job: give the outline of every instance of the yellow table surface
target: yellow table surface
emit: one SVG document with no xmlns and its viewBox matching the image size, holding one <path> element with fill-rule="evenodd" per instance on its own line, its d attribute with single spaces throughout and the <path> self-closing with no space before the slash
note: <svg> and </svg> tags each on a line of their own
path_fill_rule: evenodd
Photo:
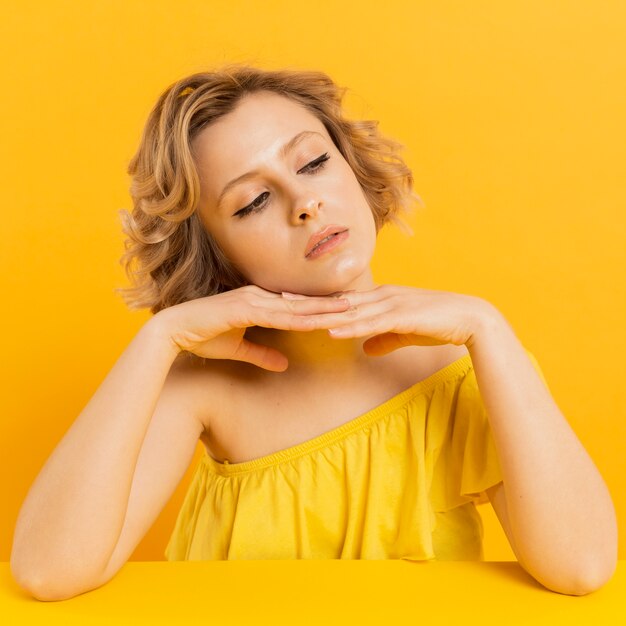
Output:
<svg viewBox="0 0 626 626">
<path fill-rule="evenodd" d="M 343 560 L 277 560 L 270 561 L 138 562 L 128 562 L 112 581 L 100 588 L 65 601 L 41 602 L 28 597 L 12 580 L 8 562 L 0 563 L 0 618 L 3 624 L 87 625 L 98 624 L 195 624 L 229 626 L 236 624 L 288 624 L 292 626 L 307 624 L 422 624 L 531 624 L 535 626 L 543 624 L 626 624 L 626 561 L 620 561 L 612 579 L 598 591 L 584 596 L 569 596 L 549 591 L 535 581 L 515 562 L 430 562 Z"/>
</svg>

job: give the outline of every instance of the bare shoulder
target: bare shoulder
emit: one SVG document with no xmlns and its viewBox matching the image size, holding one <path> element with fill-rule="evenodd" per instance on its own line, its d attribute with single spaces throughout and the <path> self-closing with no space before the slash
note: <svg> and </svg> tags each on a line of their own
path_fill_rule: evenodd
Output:
<svg viewBox="0 0 626 626">
<path fill-rule="evenodd" d="M 275 386 L 268 385 L 267 373 L 248 363 L 229 360 L 203 359 L 185 351 L 179 355 L 172 365 L 168 378 L 168 385 L 181 401 L 188 404 L 190 411 L 202 425 L 205 437 L 209 433 L 211 421 L 219 420 L 222 415 L 229 415 L 250 406 L 245 402 L 252 401 L 255 408 L 262 409 L 263 397 L 259 392 L 261 388 L 275 391 Z M 465 345 L 446 344 L 438 346 L 424 346 L 404 349 L 396 352 L 388 373 L 391 382 L 389 387 L 394 393 L 432 375 L 469 354 Z M 283 377 L 281 384 L 285 393 L 289 395 L 289 381 Z M 376 379 L 380 380 L 380 364 L 377 369 Z"/>
<path fill-rule="evenodd" d="M 201 423 L 205 431 L 209 431 L 210 416 L 220 412 L 236 384 L 238 369 L 235 362 L 223 360 L 205 359 L 184 351 L 173 362 L 168 375 L 168 383 L 179 398 L 181 402 L 188 403 L 192 412 Z"/>
<path fill-rule="evenodd" d="M 445 344 L 437 346 L 424 347 L 425 353 L 417 355 L 417 362 L 421 364 L 421 371 L 419 364 L 417 367 L 419 374 L 418 380 L 423 380 L 441 371 L 469 354 L 467 347 L 465 345 Z"/>
<path fill-rule="evenodd" d="M 436 373 L 468 355 L 469 351 L 465 345 L 445 344 L 435 346 L 422 346 L 416 347 L 415 351 L 408 361 L 411 371 L 415 371 L 413 365 L 412 360 L 414 360 L 419 379 L 420 380 L 424 379 Z"/>
<path fill-rule="evenodd" d="M 469 354 L 469 351 L 465 345 L 446 344 L 438 347 L 441 348 L 435 356 L 435 370 L 442 369 Z"/>
</svg>

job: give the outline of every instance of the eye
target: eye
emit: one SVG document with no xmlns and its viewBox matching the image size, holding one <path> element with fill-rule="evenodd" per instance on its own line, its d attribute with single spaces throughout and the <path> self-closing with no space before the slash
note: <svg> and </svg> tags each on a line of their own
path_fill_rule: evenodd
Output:
<svg viewBox="0 0 626 626">
<path fill-rule="evenodd" d="M 253 202 L 234 213 L 235 217 L 242 218 L 251 213 L 259 211 L 266 205 L 263 201 L 270 193 L 266 191 L 253 200 Z M 325 165 L 325 163 L 330 157 L 327 152 L 309 163 L 298 171 L 298 173 L 314 173 L 322 169 Z"/>
</svg>

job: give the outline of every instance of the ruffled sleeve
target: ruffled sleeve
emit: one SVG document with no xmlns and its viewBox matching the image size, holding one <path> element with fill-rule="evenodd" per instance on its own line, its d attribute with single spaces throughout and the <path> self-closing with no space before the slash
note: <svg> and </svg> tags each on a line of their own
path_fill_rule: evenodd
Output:
<svg viewBox="0 0 626 626">
<path fill-rule="evenodd" d="M 486 489 L 502 481 L 501 469 L 495 442 L 484 403 L 478 385 L 474 369 L 471 366 L 458 385 L 450 414 L 450 419 L 440 432 L 433 424 L 428 440 L 429 454 L 434 461 L 431 488 L 431 500 L 435 511 L 447 511 L 471 501 L 478 505 L 489 502 Z M 535 357 L 530 351 L 524 348 L 533 365 L 546 386 L 547 382 Z"/>
</svg>

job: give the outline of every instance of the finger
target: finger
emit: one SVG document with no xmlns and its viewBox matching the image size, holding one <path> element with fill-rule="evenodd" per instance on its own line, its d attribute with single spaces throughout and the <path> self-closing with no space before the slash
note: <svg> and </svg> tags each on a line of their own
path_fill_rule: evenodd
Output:
<svg viewBox="0 0 626 626">
<path fill-rule="evenodd" d="M 333 292 L 327 295 L 330 297 L 344 297 L 352 293 L 357 293 L 357 290 L 345 290 L 347 291 L 343 291 Z"/>
<path fill-rule="evenodd" d="M 368 338 L 363 344 L 363 349 L 365 353 L 371 356 L 381 356 L 406 345 L 401 337 L 407 337 L 396 333 L 384 333 Z"/>
<path fill-rule="evenodd" d="M 308 297 L 307 296 L 299 294 L 289 293 L 291 292 L 284 292 L 284 291 L 280 293 L 282 297 L 289 300 L 300 300 L 305 299 Z"/>
<path fill-rule="evenodd" d="M 371 318 L 366 318 L 355 323 L 343 326 L 329 328 L 328 331 L 330 336 L 334 338 L 354 338 L 368 336 L 366 335 L 379 334 L 389 331 L 390 329 L 388 325 L 382 326 L 383 323 Z"/>
<path fill-rule="evenodd" d="M 381 356 L 400 348 L 410 345 L 414 345 L 413 340 L 414 336 L 406 334 L 400 334 L 392 332 L 386 332 L 366 339 L 362 346 L 365 353 L 371 356 Z"/>
<path fill-rule="evenodd" d="M 301 324 L 299 318 L 304 319 L 311 316 L 327 313 L 335 313 L 344 311 L 350 307 L 349 303 L 345 300 L 330 298 L 312 298 L 304 300 L 295 300 L 289 301 L 279 298 L 275 299 L 255 298 L 241 302 L 237 302 L 233 317 L 228 322 L 232 327 L 241 328 L 252 326 L 259 326 L 289 330 L 313 330 L 315 326 L 312 320 Z"/>
<path fill-rule="evenodd" d="M 304 315 L 296 314 L 282 310 L 270 310 L 265 309 L 254 311 L 252 315 L 238 322 L 238 327 L 244 327 L 257 326 L 275 329 L 306 332 L 329 327 L 328 323 L 324 322 L 324 318 L 333 313 L 324 313 Z"/>
<path fill-rule="evenodd" d="M 230 359 L 247 362 L 267 370 L 279 372 L 287 370 L 288 365 L 288 360 L 286 356 L 274 348 L 254 343 L 244 338 Z"/>
<path fill-rule="evenodd" d="M 372 289 L 360 291 L 353 290 L 342 292 L 338 292 L 338 296 L 348 299 L 352 304 L 357 306 L 384 300 L 394 295 L 392 287 L 387 285 L 382 285 Z"/>
<path fill-rule="evenodd" d="M 343 334 L 338 329 L 346 327 L 346 332 L 350 331 L 360 323 L 359 328 L 365 331 L 360 335 L 378 333 L 392 330 L 389 314 L 390 308 L 388 304 L 380 302 L 375 302 L 370 304 L 366 304 L 359 306 L 351 306 L 343 311 L 335 312 L 329 312 L 325 315 L 316 317 L 314 328 L 321 329 L 337 329 L 337 336 Z"/>
<path fill-rule="evenodd" d="M 366 339 L 363 345 L 363 350 L 370 356 L 381 356 L 402 347 L 411 346 L 430 346 L 441 345 L 445 343 L 434 338 L 422 335 L 387 332 Z"/>
<path fill-rule="evenodd" d="M 296 299 L 287 299 L 280 301 L 276 301 L 271 305 L 278 307 L 279 310 L 285 310 L 294 314 L 301 315 L 306 315 L 324 313 L 332 313 L 343 312 L 350 308 L 350 304 L 347 300 L 339 298 L 325 298 L 314 297 L 316 298 Z"/>
<path fill-rule="evenodd" d="M 322 296 L 310 296 L 302 294 L 298 294 L 284 291 L 280 293 L 282 297 L 288 300 L 301 300 L 313 298 L 342 298 L 342 292 L 337 292 L 329 294 Z"/>
<path fill-rule="evenodd" d="M 278 307 L 285 306 L 293 308 L 287 310 L 295 310 L 293 307 L 300 307 L 304 306 L 304 309 L 296 309 L 308 312 L 314 310 L 317 304 L 320 308 L 319 311 L 336 310 L 350 306 L 346 299 L 338 296 L 309 296 L 301 294 L 293 294 L 286 292 L 282 292 L 286 295 L 272 292 L 260 290 L 244 298 L 242 302 L 255 306 L 274 306 Z M 301 303 L 309 303 L 304 305 Z"/>
</svg>

